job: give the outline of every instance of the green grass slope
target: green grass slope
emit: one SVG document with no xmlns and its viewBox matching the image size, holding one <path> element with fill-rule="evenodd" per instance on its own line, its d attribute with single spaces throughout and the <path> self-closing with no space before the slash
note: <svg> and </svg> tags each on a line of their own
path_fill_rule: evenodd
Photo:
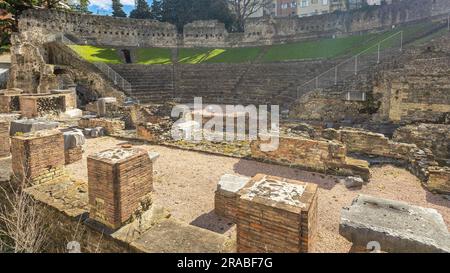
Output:
<svg viewBox="0 0 450 273">
<path fill-rule="evenodd" d="M 101 62 L 105 63 L 118 64 L 122 63 L 117 51 L 113 48 L 101 47 L 92 46 L 88 45 L 71 45 L 70 47 L 81 56 L 84 60 L 91 62 Z"/>
</svg>

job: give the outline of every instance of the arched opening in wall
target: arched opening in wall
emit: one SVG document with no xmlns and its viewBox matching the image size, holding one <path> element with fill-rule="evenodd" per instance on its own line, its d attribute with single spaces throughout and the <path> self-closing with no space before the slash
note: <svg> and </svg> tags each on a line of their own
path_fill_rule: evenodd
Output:
<svg viewBox="0 0 450 273">
<path fill-rule="evenodd" d="M 124 57 L 126 63 L 132 63 L 130 50 L 126 49 L 122 49 L 121 51 Z"/>
</svg>

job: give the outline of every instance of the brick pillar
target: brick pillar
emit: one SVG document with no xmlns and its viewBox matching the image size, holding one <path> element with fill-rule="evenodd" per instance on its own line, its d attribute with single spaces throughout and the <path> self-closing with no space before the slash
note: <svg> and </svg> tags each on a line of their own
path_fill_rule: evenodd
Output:
<svg viewBox="0 0 450 273">
<path fill-rule="evenodd" d="M 0 120 L 0 158 L 6 157 L 10 156 L 10 145 L 9 130 L 9 126 L 10 122 L 8 121 L 4 121 Z"/>
<path fill-rule="evenodd" d="M 153 187 L 153 161 L 158 156 L 150 156 L 146 150 L 133 148 L 127 149 L 121 148 L 107 150 L 88 157 L 88 184 L 90 212 L 90 218 L 99 222 L 110 228 L 115 229 L 119 228 L 133 217 L 136 213 L 147 209 L 151 201 L 150 197 Z"/>
<path fill-rule="evenodd" d="M 29 184 L 33 185 L 48 182 L 65 176 L 64 167 L 65 158 L 64 151 L 64 141 L 63 134 L 58 130 L 49 130 L 47 131 L 39 131 L 18 136 L 11 137 L 12 163 L 14 178 L 17 182 Z"/>
<path fill-rule="evenodd" d="M 288 252 L 293 253 L 304 253 L 313 251 L 314 242 L 317 231 L 317 185 L 294 180 L 290 180 L 278 177 L 274 177 L 258 174 L 242 189 L 238 192 L 239 198 L 238 202 L 237 223 L 237 248 L 239 253 L 258 253 L 275 252 L 284 253 Z"/>
</svg>

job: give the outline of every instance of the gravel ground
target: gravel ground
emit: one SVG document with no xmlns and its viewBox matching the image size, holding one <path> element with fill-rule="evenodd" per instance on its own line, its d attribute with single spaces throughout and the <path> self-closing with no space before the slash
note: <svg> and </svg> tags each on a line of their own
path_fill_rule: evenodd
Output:
<svg viewBox="0 0 450 273">
<path fill-rule="evenodd" d="M 335 177 L 312 173 L 281 166 L 233 158 L 188 151 L 152 145 L 135 145 L 161 154 L 155 165 L 154 200 L 155 204 L 167 207 L 171 212 L 173 217 L 200 227 L 231 236 L 235 235 L 235 226 L 225 219 L 217 217 L 214 213 L 214 191 L 221 175 L 225 173 L 252 176 L 258 173 L 263 173 L 315 183 L 319 185 L 319 231 L 316 252 L 346 252 L 350 250 L 351 244 L 338 233 L 340 214 L 341 207 L 350 205 L 352 200 L 360 193 L 402 201 L 421 206 L 437 209 L 443 216 L 447 224 L 450 225 L 450 202 L 439 195 L 433 195 L 422 188 L 418 179 L 407 171 L 390 165 L 372 168 L 372 180 L 360 190 L 350 190 L 338 183 Z M 78 178 L 87 180 L 86 156 L 127 142 L 106 137 L 98 139 L 88 139 L 84 147 L 85 153 L 82 161 L 68 166 L 69 171 Z"/>
</svg>

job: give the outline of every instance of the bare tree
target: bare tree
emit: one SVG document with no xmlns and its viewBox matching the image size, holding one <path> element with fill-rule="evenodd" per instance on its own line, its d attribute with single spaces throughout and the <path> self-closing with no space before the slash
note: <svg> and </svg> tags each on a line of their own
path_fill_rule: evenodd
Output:
<svg viewBox="0 0 450 273">
<path fill-rule="evenodd" d="M 0 208 L 0 252 L 33 253 L 41 252 L 45 249 L 48 227 L 44 220 L 43 216 L 39 213 L 38 206 L 35 200 L 20 189 L 16 189 L 11 184 L 8 188 L 0 187 L 0 192 L 3 203 Z"/>
<path fill-rule="evenodd" d="M 236 17 L 236 22 L 238 31 L 244 31 L 245 25 L 246 20 L 253 15 L 259 12 L 263 12 L 268 9 L 272 1 L 270 0 L 228 0 L 230 7 L 232 11 Z"/>
</svg>

